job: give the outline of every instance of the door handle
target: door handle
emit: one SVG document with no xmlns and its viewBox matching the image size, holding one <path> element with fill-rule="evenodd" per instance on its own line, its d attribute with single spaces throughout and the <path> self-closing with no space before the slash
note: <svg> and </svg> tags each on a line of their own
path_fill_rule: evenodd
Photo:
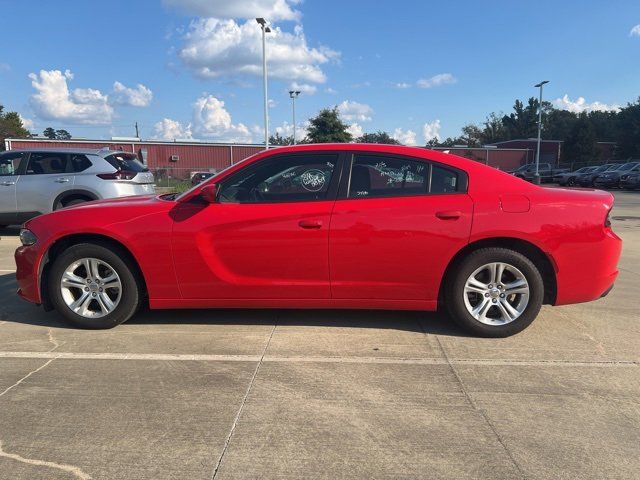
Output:
<svg viewBox="0 0 640 480">
<path fill-rule="evenodd" d="M 301 228 L 306 229 L 320 229 L 322 226 L 322 221 L 318 220 L 303 220 L 298 223 L 298 224 Z"/>
<path fill-rule="evenodd" d="M 2 182 L 1 185 L 6 186 L 11 186 L 16 184 L 16 182 L 12 181 L 4 181 L 6 182 Z"/>
<path fill-rule="evenodd" d="M 461 217 L 462 213 L 459 211 L 455 211 L 452 210 L 448 211 L 440 211 L 435 214 L 437 218 L 444 220 L 455 220 Z"/>
<path fill-rule="evenodd" d="M 70 181 L 68 178 L 66 178 L 62 177 L 55 180 L 56 183 L 66 183 Z"/>
</svg>

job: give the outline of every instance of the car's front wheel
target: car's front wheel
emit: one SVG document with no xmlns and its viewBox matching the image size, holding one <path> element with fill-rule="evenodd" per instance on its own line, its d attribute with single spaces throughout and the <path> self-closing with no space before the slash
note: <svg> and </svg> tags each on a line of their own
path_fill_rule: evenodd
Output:
<svg viewBox="0 0 640 480">
<path fill-rule="evenodd" d="M 483 248 L 470 253 L 456 265 L 445 286 L 445 302 L 450 314 L 456 322 L 474 334 L 487 337 L 505 337 L 522 331 L 535 319 L 541 307 L 544 294 L 544 284 L 541 274 L 534 264 L 525 256 L 518 252 L 503 248 Z"/>
<path fill-rule="evenodd" d="M 111 328 L 129 319 L 138 309 L 141 299 L 141 288 L 131 267 L 122 259 L 127 257 L 122 252 L 115 251 L 109 246 L 90 243 L 72 245 L 54 260 L 48 276 L 48 285 L 50 298 L 55 309 L 68 320 L 80 327 L 92 329 L 102 329 Z"/>
</svg>

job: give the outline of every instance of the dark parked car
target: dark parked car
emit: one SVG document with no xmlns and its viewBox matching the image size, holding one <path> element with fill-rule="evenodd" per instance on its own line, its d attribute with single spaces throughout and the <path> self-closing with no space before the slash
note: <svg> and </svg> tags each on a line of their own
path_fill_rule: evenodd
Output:
<svg viewBox="0 0 640 480">
<path fill-rule="evenodd" d="M 614 171 L 622 166 L 624 164 L 606 164 L 599 167 L 593 171 L 589 173 L 581 175 L 580 177 L 576 178 L 576 184 L 582 187 L 593 187 L 595 178 L 603 173 L 608 172 Z"/>
<path fill-rule="evenodd" d="M 620 180 L 619 186 L 624 189 L 635 190 L 640 188 L 640 171 L 635 171 L 621 175 Z"/>
<path fill-rule="evenodd" d="M 619 187 L 621 176 L 628 173 L 640 171 L 640 162 L 630 162 L 625 164 L 624 164 L 615 170 L 598 175 L 594 180 L 594 186 L 600 188 L 615 188 Z"/>
<path fill-rule="evenodd" d="M 559 174 L 568 172 L 570 169 L 553 169 L 550 163 L 539 163 L 538 172 L 540 176 L 541 182 L 551 182 L 554 176 Z M 515 176 L 529 181 L 533 181 L 535 176 L 535 163 L 533 163 L 522 166 L 511 173 Z"/>
<path fill-rule="evenodd" d="M 576 185 L 577 177 L 592 172 L 599 167 L 596 166 L 586 166 L 578 169 L 572 172 L 562 173 L 555 174 L 552 180 L 562 186 L 572 186 Z"/>
<path fill-rule="evenodd" d="M 195 186 L 210 178 L 215 175 L 215 172 L 197 172 L 192 175 L 191 180 L 191 184 Z"/>
</svg>

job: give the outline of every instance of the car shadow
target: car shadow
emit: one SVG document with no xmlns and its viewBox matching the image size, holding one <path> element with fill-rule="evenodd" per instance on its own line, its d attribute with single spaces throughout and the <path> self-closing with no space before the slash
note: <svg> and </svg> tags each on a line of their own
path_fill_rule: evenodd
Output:
<svg viewBox="0 0 640 480">
<path fill-rule="evenodd" d="M 19 236 L 21 227 L 17 225 L 13 226 L 9 226 L 2 228 L 0 228 L 0 237 L 5 236 L 11 236 L 15 237 Z"/>
<path fill-rule="evenodd" d="M 373 310 L 315 309 L 306 310 L 294 309 L 204 309 L 152 310 L 144 308 L 126 324 L 146 325 L 271 325 L 275 323 L 280 326 L 332 327 L 389 329 L 447 336 L 465 337 L 469 336 L 443 313 L 437 312 Z M 0 321 L 10 323 L 81 330 L 67 322 L 55 312 L 48 312 L 19 298 L 16 293 L 16 282 L 14 274 L 2 274 L 0 278 Z"/>
</svg>

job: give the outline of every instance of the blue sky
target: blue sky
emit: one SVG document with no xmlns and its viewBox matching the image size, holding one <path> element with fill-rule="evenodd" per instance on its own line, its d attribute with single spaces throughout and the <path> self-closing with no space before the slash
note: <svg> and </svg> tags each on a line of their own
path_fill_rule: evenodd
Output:
<svg viewBox="0 0 640 480">
<path fill-rule="evenodd" d="M 385 129 L 406 144 L 422 144 L 433 135 L 454 136 L 467 122 L 481 122 L 490 111 L 509 111 L 515 98 L 525 99 L 537 93 L 532 85 L 543 79 L 551 80 L 544 97 L 569 110 L 613 109 L 640 97 L 640 4 L 637 0 L 595 1 L 395 1 L 391 2 L 312 0 L 157 0 L 93 2 L 68 0 L 59 2 L 1 0 L 3 40 L 0 52 L 0 102 L 9 110 L 18 111 L 35 133 L 47 127 L 65 128 L 77 137 L 102 138 L 134 134 L 133 123 L 139 122 L 143 138 L 194 138 L 213 141 L 259 142 L 262 138 L 261 32 L 252 17 L 260 15 L 270 20 L 275 31 L 268 36 L 271 133 L 291 134 L 291 107 L 287 92 L 293 85 L 303 91 L 296 106 L 302 132 L 305 120 L 323 107 L 337 105 L 355 134 Z"/>
</svg>

